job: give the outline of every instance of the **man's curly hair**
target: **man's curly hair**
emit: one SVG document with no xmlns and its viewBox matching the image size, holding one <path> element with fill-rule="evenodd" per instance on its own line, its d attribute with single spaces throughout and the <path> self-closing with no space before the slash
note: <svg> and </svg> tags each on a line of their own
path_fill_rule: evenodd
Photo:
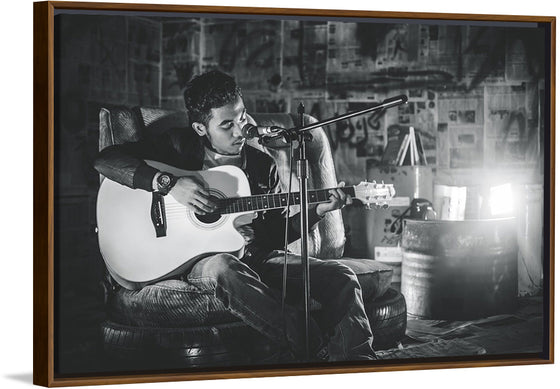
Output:
<svg viewBox="0 0 560 389">
<path fill-rule="evenodd" d="M 219 108 L 223 106 L 234 102 L 238 97 L 242 97 L 241 91 L 232 77 L 218 70 L 213 70 L 194 77 L 189 81 L 183 94 L 184 98 L 185 106 L 188 112 L 191 123 L 197 122 L 202 123 L 207 126 L 211 116 L 211 108 Z"/>
</svg>

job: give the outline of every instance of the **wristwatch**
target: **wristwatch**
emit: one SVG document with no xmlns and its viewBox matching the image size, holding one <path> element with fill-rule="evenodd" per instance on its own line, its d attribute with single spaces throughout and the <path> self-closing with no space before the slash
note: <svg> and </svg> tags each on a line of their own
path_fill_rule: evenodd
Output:
<svg viewBox="0 0 560 389">
<path fill-rule="evenodd" d="M 163 194 L 163 195 L 167 195 L 177 181 L 177 177 L 169 173 L 162 172 L 159 176 L 158 176 L 156 181 L 157 183 L 157 192 Z"/>
</svg>

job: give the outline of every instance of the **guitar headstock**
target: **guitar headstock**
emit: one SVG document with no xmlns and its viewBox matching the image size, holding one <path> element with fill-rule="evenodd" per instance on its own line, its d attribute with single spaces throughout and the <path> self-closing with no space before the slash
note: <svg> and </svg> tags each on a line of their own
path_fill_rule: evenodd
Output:
<svg viewBox="0 0 560 389">
<path fill-rule="evenodd" d="M 388 208 L 388 203 L 396 194 L 393 184 L 378 183 L 375 181 L 369 182 L 363 181 L 358 185 L 354 186 L 355 193 L 355 197 L 363 203 L 367 209 L 372 209 L 372 205 L 376 208 Z"/>
</svg>

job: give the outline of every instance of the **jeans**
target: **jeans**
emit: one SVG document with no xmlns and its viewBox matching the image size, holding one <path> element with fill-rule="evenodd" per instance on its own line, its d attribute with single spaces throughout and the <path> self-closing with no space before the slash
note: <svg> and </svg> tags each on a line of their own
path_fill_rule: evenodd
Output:
<svg viewBox="0 0 560 389">
<path fill-rule="evenodd" d="M 287 303 L 282 314 L 281 293 L 284 256 L 282 252 L 276 251 L 251 267 L 230 254 L 219 254 L 204 258 L 197 262 L 184 279 L 195 287 L 212 293 L 236 316 L 283 348 L 290 350 L 298 359 L 305 355 L 304 312 L 292 305 L 301 299 L 303 286 L 302 281 L 300 256 L 288 255 Z M 311 353 L 317 352 L 323 340 L 327 341 L 327 348 L 330 361 L 339 361 L 375 359 L 375 354 L 372 348 L 373 335 L 364 309 L 360 287 L 356 275 L 346 266 L 336 261 L 324 261 L 310 257 L 310 293 L 312 298 L 321 304 L 321 311 L 311 320 L 309 341 Z"/>
</svg>

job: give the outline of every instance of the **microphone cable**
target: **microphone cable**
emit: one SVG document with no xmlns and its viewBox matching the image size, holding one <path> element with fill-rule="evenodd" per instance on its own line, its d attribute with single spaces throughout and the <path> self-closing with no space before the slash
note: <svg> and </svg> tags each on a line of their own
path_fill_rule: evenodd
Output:
<svg viewBox="0 0 560 389">
<path fill-rule="evenodd" d="M 288 228 L 290 208 L 290 200 L 292 185 L 292 172 L 293 150 L 293 141 L 290 136 L 289 147 L 290 147 L 289 158 L 289 174 L 288 195 L 288 199 L 286 207 L 285 224 L 284 256 L 283 272 L 282 285 L 282 289 L 281 310 L 282 316 L 284 319 L 285 305 L 287 286 L 287 273 L 288 269 L 287 265 L 288 245 Z"/>
</svg>

